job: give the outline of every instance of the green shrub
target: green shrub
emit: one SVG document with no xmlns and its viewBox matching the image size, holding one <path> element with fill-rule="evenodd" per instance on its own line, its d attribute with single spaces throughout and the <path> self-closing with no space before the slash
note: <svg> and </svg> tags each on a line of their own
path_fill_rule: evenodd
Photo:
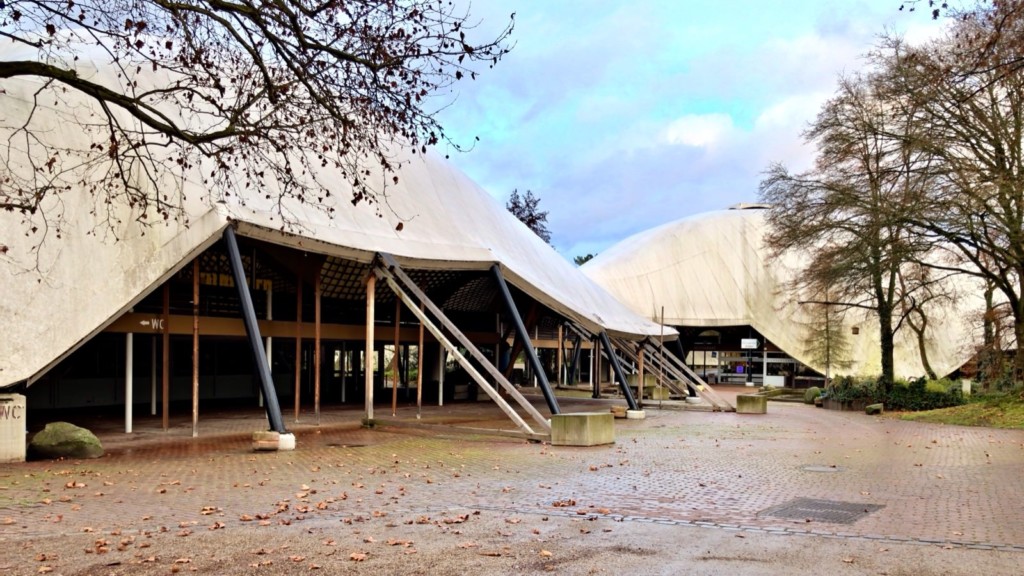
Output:
<svg viewBox="0 0 1024 576">
<path fill-rule="evenodd" d="M 885 397 L 880 399 L 890 409 L 916 411 L 929 410 L 960 405 L 964 403 L 962 392 L 962 386 L 958 383 L 943 379 L 930 381 L 923 377 L 910 381 L 909 383 L 897 381 L 889 394 L 880 394 Z"/>
<path fill-rule="evenodd" d="M 815 399 L 821 395 L 821 389 L 818 387 L 811 387 L 805 391 L 803 400 L 805 404 L 813 404 Z"/>
<path fill-rule="evenodd" d="M 834 379 L 831 385 L 828 389 L 828 397 L 838 402 L 850 402 L 856 400 L 875 400 L 877 396 L 875 392 L 876 386 L 874 379 L 863 379 L 859 380 L 855 377 L 851 376 L 842 376 Z"/>
<path fill-rule="evenodd" d="M 830 387 L 826 390 L 825 395 L 839 402 L 849 402 L 859 400 L 865 400 L 871 403 L 883 403 L 888 410 L 922 411 L 961 405 L 965 403 L 961 384 L 947 379 L 929 380 L 923 377 L 909 381 L 899 379 L 894 382 L 891 391 L 886 392 L 877 380 L 869 378 L 858 378 L 851 376 L 842 376 L 834 379 Z"/>
</svg>

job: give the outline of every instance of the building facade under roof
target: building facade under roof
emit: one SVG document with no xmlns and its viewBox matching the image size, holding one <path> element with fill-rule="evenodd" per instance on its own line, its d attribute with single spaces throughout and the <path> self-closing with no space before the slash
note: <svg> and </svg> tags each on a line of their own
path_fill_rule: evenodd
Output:
<svg viewBox="0 0 1024 576">
<path fill-rule="evenodd" d="M 792 254 L 781 261 L 769 261 L 763 240 L 766 229 L 764 205 L 742 205 L 733 209 L 704 213 L 665 224 L 629 237 L 593 258 L 580 269 L 640 315 L 678 328 L 692 361 L 702 361 L 697 352 L 715 352 L 727 357 L 732 371 L 749 372 L 751 362 L 756 375 L 769 373 L 774 356 L 780 364 L 796 363 L 819 373 L 871 375 L 880 373 L 879 328 L 870 311 L 829 309 L 828 322 L 840 324 L 830 327 L 833 341 L 829 366 L 824 360 L 825 309 L 823 304 L 803 303 L 787 286 L 800 271 L 801 261 Z M 938 375 L 950 374 L 975 354 L 973 294 L 968 290 L 961 293 L 956 306 L 934 307 L 928 311 L 930 324 L 925 340 L 929 361 Z M 897 377 L 915 377 L 925 375 L 916 336 L 905 327 L 896 333 L 895 370 Z M 746 342 L 756 348 L 744 349 Z"/>
<path fill-rule="evenodd" d="M 636 340 L 665 333 L 661 325 L 637 315 L 566 261 L 467 177 L 431 151 L 422 155 L 395 145 L 398 181 L 385 181 L 379 166 L 369 171 L 381 196 L 353 207 L 348 182 L 324 169 L 318 181 L 329 183 L 331 195 L 312 204 L 289 198 L 279 205 L 273 190 L 248 190 L 229 195 L 205 187 L 202 167 L 164 174 L 159 182 L 138 178 L 135 184 L 172 190 L 183 217 L 140 227 L 135 207 L 105 202 L 81 188 L 73 171 L 57 176 L 52 185 L 67 191 L 49 199 L 41 216 L 1 211 L 0 302 L 0 389 L 28 390 L 30 406 L 79 407 L 152 402 L 152 406 L 192 398 L 255 400 L 262 390 L 253 384 L 245 336 L 254 333 L 242 317 L 250 310 L 265 344 L 270 373 L 294 399 L 297 416 L 304 387 L 320 401 L 321 393 L 335 401 L 365 396 L 372 411 L 372 390 L 409 385 L 408 374 L 429 371 L 444 378 L 444 348 L 463 350 L 468 371 L 483 371 L 482 361 L 498 364 L 505 343 L 529 348 L 528 335 L 563 323 L 589 334 Z M 27 124 L 27 133 L 70 150 L 85 150 L 94 143 L 81 121 L 98 112 L 95 102 L 29 77 L 5 81 L 0 103 L 6 117 L 1 133 Z M 17 139 L 8 139 L 7 168 L 29 174 L 38 167 Z M 82 61 L 79 74 L 118 90 L 124 81 L 113 70 Z M 432 305 L 437 332 L 415 333 Z M 409 350 L 427 361 L 428 369 L 411 370 Z M 59 235 L 46 229 L 56 215 L 62 219 Z M 365 353 L 371 345 L 378 365 Z M 43 232 L 24 234 L 33 225 Z"/>
</svg>

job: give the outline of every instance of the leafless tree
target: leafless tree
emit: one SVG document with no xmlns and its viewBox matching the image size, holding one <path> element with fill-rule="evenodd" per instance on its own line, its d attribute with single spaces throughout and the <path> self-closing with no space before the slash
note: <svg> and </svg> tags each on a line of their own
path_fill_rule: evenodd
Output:
<svg viewBox="0 0 1024 576">
<path fill-rule="evenodd" d="M 760 187 L 762 201 L 772 205 L 767 216 L 769 227 L 765 242 L 774 258 L 794 250 L 806 253 L 809 263 L 792 288 L 811 297 L 800 298 L 808 305 L 823 305 L 837 311 L 859 308 L 871 311 L 878 318 L 880 334 L 882 382 L 890 387 L 894 377 L 894 337 L 911 309 L 903 305 L 927 284 L 934 282 L 910 282 L 904 273 L 928 248 L 909 233 L 895 206 L 911 207 L 928 183 L 925 167 L 930 158 L 907 145 L 902 137 L 914 130 L 900 110 L 893 109 L 880 95 L 873 73 L 841 77 L 836 95 L 827 102 L 804 137 L 819 147 L 815 167 L 804 174 L 792 174 L 780 164 L 770 167 Z M 826 301 L 814 298 L 827 293 Z"/>
<path fill-rule="evenodd" d="M 97 212 L 115 204 L 132 206 L 132 219 L 143 225 L 181 217 L 181 190 L 168 189 L 166 177 L 201 172 L 203 188 L 216 198 L 236 195 L 244 189 L 269 190 L 273 200 L 293 199 L 318 205 L 331 192 L 322 174 L 350 183 L 353 203 L 378 201 L 384 192 L 378 182 L 397 181 L 396 145 L 422 151 L 428 146 L 449 141 L 436 113 L 455 99 L 454 84 L 496 63 L 509 51 L 513 20 L 483 42 L 470 37 L 479 30 L 466 12 L 451 3 L 425 0 L 0 0 L 0 34 L 9 44 L 0 57 L 0 97 L 8 98 L 0 119 L 0 209 L 20 214 L 28 234 L 43 226 L 58 233 L 66 219 L 60 199 L 68 194 L 93 194 Z M 74 146 L 54 136 L 52 127 L 39 122 L 43 110 L 74 125 L 85 137 L 85 145 Z M 22 231 L 4 230 L 0 246 Z"/>
<path fill-rule="evenodd" d="M 1017 58 L 1019 34 L 1010 39 L 1005 28 L 990 28 L 992 21 L 978 18 L 959 21 L 948 37 L 920 47 L 907 46 L 898 40 L 890 40 L 876 59 L 886 67 L 886 88 L 889 100 L 919 128 L 905 142 L 920 153 L 930 156 L 931 182 L 926 193 L 916 199 L 913 211 L 905 213 L 917 236 L 949 252 L 946 260 L 929 262 L 932 268 L 976 276 L 1003 298 L 1013 317 L 1016 352 L 1013 377 L 1018 382 L 1024 375 L 1024 295 L 1021 284 L 1024 279 L 1024 92 L 1024 68 L 999 65 L 980 70 L 973 55 L 978 50 L 990 50 L 993 63 L 1002 56 L 1009 61 Z M 977 42 L 973 50 L 968 42 Z"/>
</svg>

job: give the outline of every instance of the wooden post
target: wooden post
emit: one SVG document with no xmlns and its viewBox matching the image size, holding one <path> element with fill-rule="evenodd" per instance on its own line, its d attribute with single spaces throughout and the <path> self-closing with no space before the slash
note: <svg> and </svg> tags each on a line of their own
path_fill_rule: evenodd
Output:
<svg viewBox="0 0 1024 576">
<path fill-rule="evenodd" d="M 198 257 L 193 260 L 193 335 L 192 358 L 192 437 L 198 437 L 198 431 L 199 378 L 199 259 Z"/>
<path fill-rule="evenodd" d="M 374 347 L 375 297 L 376 276 L 372 273 L 367 277 L 366 290 L 366 339 L 364 355 L 365 408 L 367 421 L 373 421 L 373 368 L 371 364 L 373 356 Z"/>
<path fill-rule="evenodd" d="M 315 342 L 314 357 L 315 372 L 314 379 L 314 397 L 316 424 L 320 425 L 321 378 L 321 300 L 322 282 L 321 273 L 322 267 L 318 267 L 315 276 L 315 331 L 314 338 Z"/>
<path fill-rule="evenodd" d="M 156 416 L 157 412 L 157 338 L 154 336 L 151 343 L 151 374 L 150 407 L 151 416 Z"/>
<path fill-rule="evenodd" d="M 163 299 L 163 305 L 162 326 L 163 330 L 162 339 L 163 346 L 162 355 L 162 425 L 165 432 L 169 430 L 169 396 L 170 374 L 169 370 L 170 354 L 169 348 L 170 344 L 169 308 L 170 296 L 170 281 L 164 284 Z"/>
<path fill-rule="evenodd" d="M 392 389 L 392 416 L 397 416 L 397 392 L 400 379 L 399 377 L 400 365 L 399 346 L 400 348 L 400 324 L 401 300 L 396 297 L 394 331 L 394 354 L 393 359 L 394 363 Z"/>
<path fill-rule="evenodd" d="M 564 386 L 565 383 L 563 373 L 563 327 L 560 323 L 557 327 L 557 350 L 556 354 L 557 362 L 557 386 Z"/>
<path fill-rule="evenodd" d="M 294 416 L 295 422 L 299 422 L 300 406 L 301 372 L 302 322 L 302 279 L 301 274 L 297 274 L 297 283 L 296 324 L 295 347 L 294 389 Z"/>
<path fill-rule="evenodd" d="M 423 322 L 419 322 L 419 329 L 418 350 L 417 359 L 417 419 L 421 419 L 422 395 L 423 373 L 424 339 L 424 327 Z M 424 305 L 420 304 L 421 312 L 424 312 Z"/>
</svg>

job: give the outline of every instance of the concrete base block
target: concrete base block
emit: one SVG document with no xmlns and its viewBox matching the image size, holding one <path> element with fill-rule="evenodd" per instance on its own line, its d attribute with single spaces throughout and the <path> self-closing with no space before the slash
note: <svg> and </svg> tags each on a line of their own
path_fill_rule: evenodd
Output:
<svg viewBox="0 0 1024 576">
<path fill-rule="evenodd" d="M 876 404 L 872 404 L 865 407 L 865 413 L 868 415 L 878 415 L 884 413 L 884 406 L 881 402 Z"/>
<path fill-rule="evenodd" d="M 629 419 L 640 420 L 645 419 L 645 412 L 642 410 L 626 410 L 626 418 Z"/>
<path fill-rule="evenodd" d="M 614 443 L 614 416 L 609 412 L 588 412 L 586 413 L 577 413 L 559 414 L 551 416 L 551 433 L 552 445 L 561 446 L 590 446 Z"/>
<path fill-rule="evenodd" d="M 26 458 L 26 396 L 19 394 L 0 394 L 0 463 L 24 462 Z"/>
<path fill-rule="evenodd" d="M 296 444 L 294 434 L 289 433 L 283 434 L 273 431 L 258 431 L 253 433 L 253 450 L 258 451 L 287 451 L 294 450 Z"/>
<path fill-rule="evenodd" d="M 739 414 L 766 414 L 767 410 L 767 397 L 755 395 L 738 395 L 736 398 L 736 412 Z"/>
<path fill-rule="evenodd" d="M 279 435 L 279 443 L 278 450 L 283 451 L 291 451 L 295 449 L 296 445 L 296 440 L 294 434 L 287 433 Z"/>
<path fill-rule="evenodd" d="M 653 400 L 667 400 L 671 399 L 671 390 L 666 387 L 651 386 L 644 389 L 645 394 L 645 398 Z"/>
</svg>

